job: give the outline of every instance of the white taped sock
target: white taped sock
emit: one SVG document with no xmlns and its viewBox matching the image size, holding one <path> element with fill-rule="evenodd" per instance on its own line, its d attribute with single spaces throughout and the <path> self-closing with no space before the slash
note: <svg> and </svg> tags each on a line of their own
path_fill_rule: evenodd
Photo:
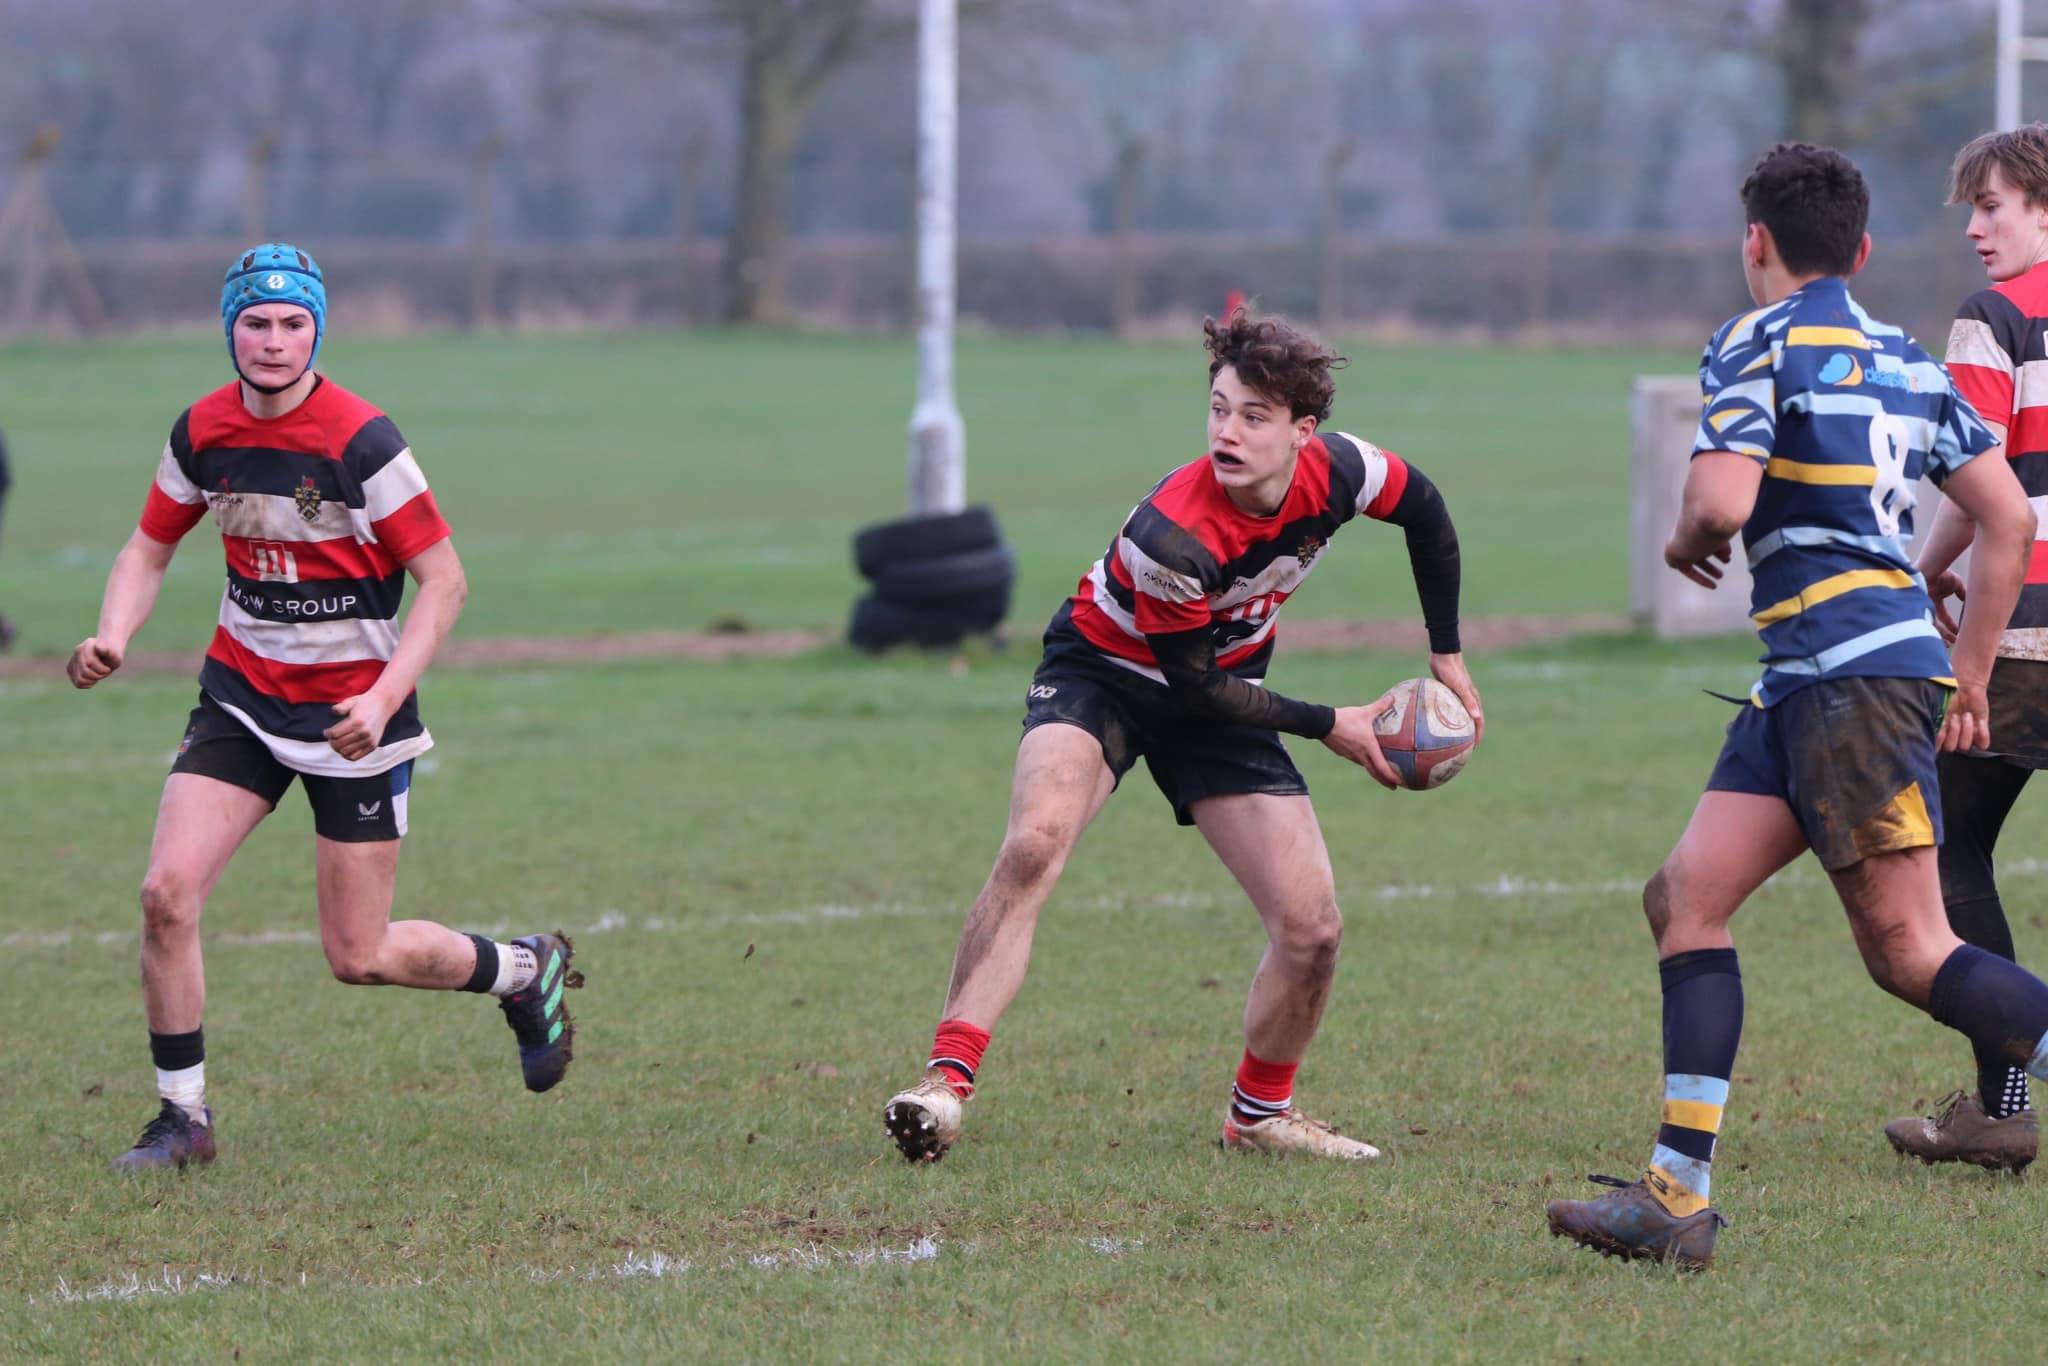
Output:
<svg viewBox="0 0 2048 1366">
<path fill-rule="evenodd" d="M 204 1123 L 205 1097 L 204 1062 L 191 1067 L 172 1071 L 156 1069 L 157 1082 L 160 1096 L 176 1104 L 195 1122 Z"/>
<path fill-rule="evenodd" d="M 489 994 L 502 997 L 515 993 L 531 983 L 537 974 L 538 966 L 534 952 L 525 945 L 500 943 L 496 945 L 498 952 L 498 972 Z"/>
</svg>

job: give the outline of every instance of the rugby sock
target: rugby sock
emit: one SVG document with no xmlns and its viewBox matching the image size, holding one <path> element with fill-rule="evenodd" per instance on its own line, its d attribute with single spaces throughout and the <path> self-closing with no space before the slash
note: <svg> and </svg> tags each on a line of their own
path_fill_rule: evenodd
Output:
<svg viewBox="0 0 2048 1366">
<path fill-rule="evenodd" d="M 476 962 L 471 977 L 461 990 L 478 993 L 487 993 L 502 997 L 518 991 L 530 983 L 537 972 L 537 960 L 531 949 L 519 944 L 499 944 L 484 936 L 471 933 L 467 935 L 475 946 Z"/>
<path fill-rule="evenodd" d="M 205 1097 L 203 1028 L 188 1033 L 170 1034 L 149 1033 L 150 1047 L 160 1096 L 180 1106 L 194 1122 L 204 1122 Z"/>
<path fill-rule="evenodd" d="M 1231 1115 L 1238 1123 L 1249 1125 L 1287 1113 L 1291 1107 L 1292 1087 L 1299 1063 L 1275 1063 L 1259 1059 L 1247 1049 L 1243 1055 L 1232 1090 Z"/>
<path fill-rule="evenodd" d="M 1991 895 L 1968 898 L 1948 903 L 1945 909 L 1952 928 L 1963 940 L 2009 961 L 2016 958 L 2010 928 L 1999 897 Z M 1977 1064 L 1980 1097 L 1988 1115 L 1999 1120 L 2030 1106 L 2026 1071 L 2012 1062 L 2002 1052 L 1972 1042 Z"/>
<path fill-rule="evenodd" d="M 944 1020 L 937 1028 L 931 1056 L 926 1069 L 939 1068 L 951 1089 L 963 1100 L 971 1096 L 974 1090 L 976 1072 L 991 1038 L 990 1033 L 962 1020 Z"/>
<path fill-rule="evenodd" d="M 1988 1053 L 2023 1064 L 2027 1074 L 2048 1080 L 2048 985 L 2019 966 L 1973 945 L 1960 945 L 1936 972 L 1927 1010 L 1934 1019 L 1960 1031 Z"/>
<path fill-rule="evenodd" d="M 1712 1158 L 1740 1037 L 1744 1002 L 1736 951 L 1728 948 L 1687 951 L 1662 960 L 1665 1095 L 1661 1123 L 1644 1181 L 1664 1209 L 1682 1218 L 1708 1207 Z"/>
</svg>

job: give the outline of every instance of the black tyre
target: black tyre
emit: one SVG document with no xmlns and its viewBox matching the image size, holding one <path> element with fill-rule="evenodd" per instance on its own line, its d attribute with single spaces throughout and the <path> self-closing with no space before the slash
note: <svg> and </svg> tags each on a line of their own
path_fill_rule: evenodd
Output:
<svg viewBox="0 0 2048 1366">
<path fill-rule="evenodd" d="M 999 591 L 1006 593 L 1015 576 L 1015 555 L 1006 545 L 900 561 L 885 565 L 875 577 L 876 595 L 903 604 L 933 603 Z"/>
<path fill-rule="evenodd" d="M 957 513 L 899 519 L 870 526 L 855 534 L 853 545 L 856 565 L 862 576 L 873 579 L 884 567 L 895 562 L 988 549 L 1000 544 L 1000 534 L 992 511 L 986 506 L 972 506 Z"/>
<path fill-rule="evenodd" d="M 859 649 L 875 651 L 899 645 L 952 646 L 967 636 L 992 630 L 1002 621 L 1007 609 L 1007 594 L 987 594 L 946 604 L 905 604 L 873 595 L 865 596 L 854 605 L 848 629 L 849 641 Z"/>
</svg>

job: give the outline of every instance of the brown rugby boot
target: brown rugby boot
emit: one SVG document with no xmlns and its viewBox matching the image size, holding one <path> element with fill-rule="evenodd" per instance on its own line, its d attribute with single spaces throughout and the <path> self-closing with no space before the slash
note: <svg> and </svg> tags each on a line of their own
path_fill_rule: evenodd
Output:
<svg viewBox="0 0 2048 1366">
<path fill-rule="evenodd" d="M 1588 1179 L 1617 1189 L 1590 1201 L 1553 1200 L 1545 1208 L 1551 1235 L 1561 1236 L 1610 1256 L 1668 1261 L 1688 1270 L 1704 1269 L 1711 1263 L 1719 1229 L 1727 1224 L 1726 1218 L 1710 1206 L 1682 1218 L 1668 1212 L 1642 1180 L 1627 1183 L 1615 1177 L 1594 1175 Z"/>
<path fill-rule="evenodd" d="M 1884 1134 L 1898 1154 L 1919 1157 L 1924 1163 L 1959 1162 L 2020 1174 L 2037 1157 L 2039 1138 L 2039 1113 L 2030 1108 L 1996 1120 L 1986 1112 L 1978 1095 L 1958 1090 L 1945 1097 L 1935 1115 L 1903 1117 L 1886 1124 Z"/>
</svg>

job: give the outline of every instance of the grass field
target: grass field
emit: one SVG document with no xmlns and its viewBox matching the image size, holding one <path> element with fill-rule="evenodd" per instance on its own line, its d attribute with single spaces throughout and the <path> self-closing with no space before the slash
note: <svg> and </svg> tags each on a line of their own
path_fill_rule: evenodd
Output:
<svg viewBox="0 0 2048 1366">
<path fill-rule="evenodd" d="M 1371 1358 L 1909 1359 L 1957 1347 L 1982 1360 L 2036 1359 L 2048 1205 L 2039 1183 L 1899 1164 L 1877 1133 L 1885 1119 L 1966 1080 L 1961 1041 L 1870 987 L 1817 869 L 1783 874 L 1738 923 L 1750 1008 L 1714 1193 L 1734 1223 L 1706 1277 L 1604 1261 L 1543 1236 L 1541 1202 L 1642 1165 L 1657 1118 L 1659 993 L 1634 891 L 1684 821 L 1727 712 L 1698 691 L 1747 683 L 1751 648 L 1619 638 L 1555 643 L 1477 659 L 1490 737 L 1464 778 L 1440 793 L 1388 795 L 1317 747 L 1298 747 L 1330 842 L 1349 927 L 1338 991 L 1300 1083 L 1304 1104 L 1392 1152 L 1361 1170 L 1232 1158 L 1215 1146 L 1259 931 L 1229 880 L 1137 774 L 1088 836 L 1042 922 L 1033 977 L 996 1037 L 961 1147 L 935 1169 L 903 1165 L 881 1135 L 878 1105 L 922 1063 L 960 917 L 995 849 L 1030 650 L 870 661 L 833 648 L 789 661 L 645 662 L 436 673 L 422 699 L 440 742 L 416 789 L 400 907 L 474 929 L 568 928 L 580 945 L 579 1062 L 557 1093 L 526 1096 L 498 1013 L 477 999 L 334 986 L 312 936 L 308 821 L 296 795 L 252 841 L 208 907 L 210 1076 L 224 1156 L 206 1172 L 117 1182 L 101 1170 L 152 1109 L 134 965 L 135 895 L 159 780 L 194 688 L 185 678 L 134 676 L 80 698 L 52 678 L 0 680 L 1 942 L 25 998 L 0 1047 L 0 1356 L 1114 1359 Z M 845 532 L 896 505 L 905 350 L 829 339 L 650 339 L 336 346 L 335 371 L 390 406 L 421 451 L 472 569 L 467 635 L 698 626 L 728 611 L 763 625 L 830 625 L 855 591 Z M 1362 356 L 1339 421 L 1440 470 L 1468 543 L 1468 614 L 1616 609 L 1626 604 L 1623 384 L 1643 357 L 1472 352 Z M 1017 634 L 1027 637 L 1136 495 L 1197 431 L 1179 352 L 988 340 L 962 355 L 975 491 L 998 505 L 1025 561 Z M 21 491 L 0 544 L 0 600 L 49 652 L 88 630 L 106 559 L 128 527 L 168 417 L 219 368 L 202 341 L 0 354 Z M 1399 615 L 1411 602 L 1393 537 L 1347 539 L 1298 603 L 1306 615 Z M 1421 664 L 1398 654 L 1287 655 L 1274 684 L 1321 700 L 1363 699 Z M 2022 957 L 2044 948 L 2042 807 L 2023 802 L 2004 838 Z M 195 536 L 149 639 L 190 648 L 211 622 L 218 552 Z M 135 382 L 139 395 L 65 401 L 82 365 Z"/>
<path fill-rule="evenodd" d="M 562 340 L 334 342 L 322 366 L 384 407 L 408 436 L 452 524 L 474 586 L 463 635 L 558 634 L 642 628 L 697 629 L 722 621 L 771 627 L 840 625 L 859 587 L 847 542 L 856 526 L 902 513 L 905 434 L 915 365 L 909 347 L 866 338 L 653 335 Z M 1561 355 L 1420 348 L 1363 353 L 1344 376 L 1335 423 L 1411 457 L 1447 490 L 1463 534 L 1476 612 L 1618 611 L 1626 607 L 1627 391 L 1638 368 L 1687 369 L 1687 357 L 1608 352 Z M 985 338 L 963 347 L 959 365 L 972 497 L 993 503 L 1020 555 L 1019 614 L 1032 632 L 1160 474 L 1202 451 L 1205 383 L 1200 347 Z M 0 538 L 0 607 L 24 622 L 26 650 L 65 651 L 91 627 L 106 563 L 131 528 L 171 423 L 183 406 L 223 379 L 221 348 L 197 336 L 181 342 L 0 350 L 0 425 L 11 440 L 17 484 Z M 1348 540 L 1289 609 L 1307 617 L 1392 617 L 1414 612 L 1398 537 Z M 162 609 L 140 644 L 189 646 L 220 595 L 218 556 L 194 542 L 173 566 Z"/>
</svg>

